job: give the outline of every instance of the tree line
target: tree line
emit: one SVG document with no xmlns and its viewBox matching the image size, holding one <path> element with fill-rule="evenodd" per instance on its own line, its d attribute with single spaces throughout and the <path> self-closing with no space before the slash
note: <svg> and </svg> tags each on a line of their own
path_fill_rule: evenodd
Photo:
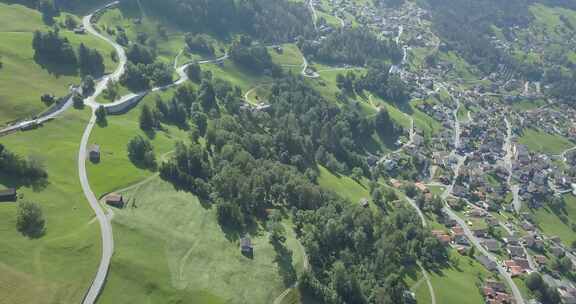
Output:
<svg viewBox="0 0 576 304">
<path fill-rule="evenodd" d="M 168 18 L 173 22 L 186 28 L 195 29 L 199 32 L 211 32 L 223 36 L 228 36 L 235 33 L 246 33 L 265 41 L 282 42 L 292 40 L 299 36 L 309 36 L 313 34 L 312 18 L 306 6 L 301 3 L 284 0 L 255 0 L 245 1 L 223 0 L 168 0 L 159 2 L 154 0 L 142 0 L 142 4 L 150 8 L 151 12 Z"/>
<path fill-rule="evenodd" d="M 366 64 L 371 60 L 400 62 L 403 56 L 401 48 L 393 41 L 380 39 L 373 34 L 368 28 L 362 27 L 356 27 L 352 28 L 345 28 L 339 29 L 331 33 L 324 39 L 318 42 L 309 40 L 301 39 L 297 42 L 299 47 L 308 58 L 328 63 L 337 64 L 344 64 L 344 63 L 362 66 Z"/>
<path fill-rule="evenodd" d="M 45 32 L 35 31 L 32 44 L 34 51 L 34 57 L 37 62 L 44 63 L 59 64 L 73 67 L 74 69 L 78 68 L 82 76 L 90 75 L 96 77 L 103 75 L 105 70 L 104 61 L 103 57 L 98 50 L 90 48 L 81 43 L 76 51 L 66 37 L 60 36 L 58 29 Z"/>
</svg>

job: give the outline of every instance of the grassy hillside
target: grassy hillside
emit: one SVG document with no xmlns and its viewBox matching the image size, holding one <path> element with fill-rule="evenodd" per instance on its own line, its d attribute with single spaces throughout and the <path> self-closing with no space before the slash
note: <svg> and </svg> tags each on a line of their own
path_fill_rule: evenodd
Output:
<svg viewBox="0 0 576 304">
<path fill-rule="evenodd" d="M 571 246 L 572 242 L 576 241 L 576 235 L 572 229 L 572 225 L 576 224 L 576 197 L 572 195 L 567 195 L 564 197 L 566 205 L 565 209 L 556 213 L 547 207 L 536 210 L 534 212 L 535 217 L 539 227 L 547 236 L 559 236 L 566 246 Z M 561 220 L 561 217 L 565 218 L 565 221 Z"/>
<path fill-rule="evenodd" d="M 338 175 L 333 174 L 327 169 L 319 165 L 320 174 L 318 180 L 318 184 L 323 188 L 327 190 L 331 190 L 354 203 L 358 203 L 361 199 L 365 198 L 370 199 L 369 189 L 363 185 L 346 176 Z"/>
<path fill-rule="evenodd" d="M 4 65 L 0 70 L 0 126 L 14 120 L 37 114 L 47 107 L 39 100 L 42 94 L 48 93 L 60 96 L 67 94 L 69 85 L 73 83 L 80 83 L 78 72 L 70 72 L 60 67 L 43 67 L 37 64 L 33 58 L 32 39 L 34 30 L 45 30 L 49 28 L 43 24 L 39 12 L 19 5 L 11 5 L 0 3 L 0 56 Z M 81 42 L 92 48 L 98 48 L 104 57 L 107 71 L 111 71 L 115 65 L 109 56 L 113 49 L 104 42 L 87 35 L 75 35 L 70 32 L 62 31 L 61 34 L 69 39 L 73 46 L 77 47 Z"/>
<path fill-rule="evenodd" d="M 175 191 L 172 186 L 157 178 L 148 183 L 125 193 L 130 206 L 122 210 L 115 210 L 114 222 L 116 249 L 107 286 L 101 298 L 102 303 L 271 303 L 286 287 L 282 280 L 274 249 L 269 242 L 267 233 L 258 229 L 252 237 L 255 248 L 253 260 L 241 255 L 237 236 L 224 233 L 216 221 L 215 208 L 201 204 L 195 196 L 187 193 Z M 293 252 L 293 264 L 296 269 L 302 269 L 302 257 L 293 234 L 287 228 L 287 245 Z"/>
<path fill-rule="evenodd" d="M 0 138 L 0 142 L 11 150 L 25 157 L 32 157 L 42 163 L 49 175 L 47 186 L 25 187 L 6 176 L 0 177 L 0 185 L 18 187 L 18 192 L 23 195 L 25 200 L 37 202 L 42 206 L 47 222 L 47 230 L 45 235 L 38 239 L 28 239 L 16 231 L 16 203 L 0 203 L 0 281 L 1 302 L 9 304 L 30 303 L 79 303 L 94 276 L 100 257 L 100 240 L 98 224 L 93 218 L 93 213 L 84 197 L 78 180 L 77 157 L 81 135 L 89 117 L 88 111 L 69 111 L 58 120 L 52 122 L 37 130 L 24 133 L 19 133 Z"/>
<path fill-rule="evenodd" d="M 481 265 L 473 259 L 460 255 L 452 250 L 450 260 L 450 265 L 438 272 L 430 272 L 430 278 L 436 294 L 436 299 L 438 303 L 463 303 L 476 304 L 484 303 L 480 290 L 475 284 L 479 277 L 489 277 L 490 273 Z"/>
<path fill-rule="evenodd" d="M 139 116 L 143 105 L 147 104 L 153 107 L 157 94 L 151 94 L 144 99 L 138 106 L 122 116 L 107 116 L 108 125 L 104 127 L 96 126 L 91 135 L 90 143 L 99 145 L 101 149 L 101 162 L 97 164 L 88 163 L 87 169 L 92 189 L 97 196 L 116 190 L 121 189 L 138 182 L 154 174 L 149 170 L 138 168 L 132 164 L 128 157 L 127 144 L 136 134 L 148 139 L 152 142 L 157 159 L 159 160 L 169 152 L 173 150 L 174 144 L 177 140 L 186 140 L 187 135 L 184 131 L 171 126 L 165 125 L 165 131 L 157 132 L 152 136 L 148 136 L 139 128 Z M 173 90 L 162 94 L 166 101 L 170 95 L 171 97 Z"/>
</svg>

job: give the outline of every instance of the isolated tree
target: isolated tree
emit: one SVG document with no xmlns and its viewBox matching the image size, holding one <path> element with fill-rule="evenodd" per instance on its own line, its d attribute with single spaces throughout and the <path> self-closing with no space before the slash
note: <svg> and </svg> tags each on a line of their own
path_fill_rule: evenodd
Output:
<svg viewBox="0 0 576 304">
<path fill-rule="evenodd" d="M 65 25 L 67 29 L 71 30 L 75 29 L 78 25 L 78 23 L 75 18 L 71 15 L 66 15 L 65 19 L 64 24 Z"/>
<path fill-rule="evenodd" d="M 17 211 L 17 220 L 16 225 L 19 232 L 31 238 L 36 238 L 41 236 L 44 234 L 46 221 L 43 215 L 42 209 L 39 204 L 33 202 L 23 201 L 18 204 Z"/>
<path fill-rule="evenodd" d="M 200 82 L 202 77 L 202 71 L 200 65 L 197 63 L 193 63 L 189 65 L 186 70 L 187 75 L 190 80 L 196 83 Z"/>
<path fill-rule="evenodd" d="M 48 105 L 52 105 L 55 101 L 55 97 L 53 95 L 49 94 L 44 94 L 41 96 L 41 100 L 44 104 Z"/>
<path fill-rule="evenodd" d="M 149 169 L 156 169 L 156 161 L 151 142 L 139 135 L 137 135 L 129 141 L 127 148 L 129 157 L 132 162 L 137 165 L 142 166 Z"/>
<path fill-rule="evenodd" d="M 84 106 L 84 101 L 83 97 L 79 94 L 74 94 L 73 99 L 73 104 L 74 108 L 78 109 L 82 109 Z"/>
<path fill-rule="evenodd" d="M 159 121 L 158 114 L 152 109 L 147 105 L 145 104 L 142 108 L 139 119 L 140 127 L 142 130 L 147 131 L 151 131 L 154 129 L 159 128 Z"/>
<path fill-rule="evenodd" d="M 95 81 L 93 77 L 90 75 L 88 75 L 83 79 L 82 84 L 82 91 L 85 97 L 86 96 L 87 96 L 93 92 L 94 92 L 95 85 Z"/>
<path fill-rule="evenodd" d="M 210 82 L 206 81 L 202 81 L 199 94 L 199 98 L 204 110 L 209 110 L 217 106 L 216 99 L 216 97 L 213 85 Z"/>
<path fill-rule="evenodd" d="M 81 75 L 87 75 L 100 76 L 104 73 L 105 69 L 103 57 L 98 50 L 87 48 L 82 42 L 78 49 L 78 61 Z"/>
<path fill-rule="evenodd" d="M 46 24 L 51 25 L 54 23 L 54 17 L 56 17 L 59 13 L 58 9 L 57 8 L 52 0 L 40 0 L 38 8 L 42 15 L 43 20 Z"/>
<path fill-rule="evenodd" d="M 363 175 L 363 172 L 361 168 L 357 167 L 356 167 L 352 169 L 352 176 L 351 174 L 352 179 L 357 180 L 355 181 L 360 181 Z"/>
<path fill-rule="evenodd" d="M 101 124 L 106 124 L 107 120 L 107 116 L 106 109 L 101 104 L 95 112 L 96 118 L 97 123 L 103 125 Z"/>
<path fill-rule="evenodd" d="M 120 95 L 120 86 L 118 82 L 114 81 L 109 81 L 106 88 L 103 92 L 103 95 L 107 100 L 112 101 L 116 100 Z"/>
</svg>

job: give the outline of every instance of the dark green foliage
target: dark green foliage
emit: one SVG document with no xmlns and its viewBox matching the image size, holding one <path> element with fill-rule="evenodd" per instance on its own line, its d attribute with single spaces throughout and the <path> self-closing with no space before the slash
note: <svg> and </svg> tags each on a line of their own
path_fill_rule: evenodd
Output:
<svg viewBox="0 0 576 304">
<path fill-rule="evenodd" d="M 78 22 L 76 20 L 72 15 L 66 15 L 65 19 L 64 24 L 68 30 L 73 30 L 78 26 Z"/>
<path fill-rule="evenodd" d="M 353 27 L 355 28 L 343 28 L 328 35 L 326 39 L 317 44 L 310 41 L 301 42 L 299 46 L 306 56 L 310 56 L 321 61 L 331 63 L 347 63 L 361 66 L 366 64 L 368 60 L 384 60 L 389 59 L 395 62 L 399 62 L 402 58 L 402 50 L 393 42 L 379 39 L 369 30 L 366 28 Z"/>
<path fill-rule="evenodd" d="M 18 204 L 17 213 L 16 227 L 19 232 L 28 237 L 32 238 L 36 238 L 40 237 L 45 234 L 46 226 L 45 228 L 46 222 L 42 210 L 39 204 L 33 202 L 23 201 Z"/>
<path fill-rule="evenodd" d="M 90 75 L 87 75 L 84 79 L 83 77 L 82 86 L 82 92 L 84 96 L 88 96 L 92 93 L 94 92 L 95 84 L 94 78 Z"/>
<path fill-rule="evenodd" d="M 196 83 L 199 83 L 201 80 L 202 75 L 202 71 L 200 65 L 196 63 L 193 63 L 189 65 L 186 70 L 187 75 L 190 80 Z"/>
<path fill-rule="evenodd" d="M 331 162 L 340 172 L 348 174 L 353 171 L 358 178 L 369 171 L 364 157 L 363 136 L 376 132 L 375 123 L 363 117 L 350 107 L 340 108 L 325 100 L 299 78 L 287 77 L 275 82 L 267 99 L 271 106 L 266 112 L 255 112 L 241 109 L 236 112 L 226 112 L 223 105 L 241 97 L 241 93 L 228 84 L 205 77 L 196 101 L 187 89 L 176 93 L 170 103 L 157 100 L 157 107 L 162 116 L 169 115 L 171 106 L 182 107 L 182 117 L 194 121 L 192 145 L 177 144 L 174 157 L 160 166 L 160 176 L 173 184 L 176 188 L 192 192 L 204 201 L 215 205 L 219 222 L 226 231 L 242 232 L 260 222 L 268 220 L 267 226 L 271 233 L 270 239 L 278 253 L 277 260 L 286 283 L 294 280 L 293 272 L 290 268 L 291 254 L 283 245 L 283 229 L 277 226 L 275 213 L 269 214 L 270 209 L 293 210 L 298 234 L 303 242 L 312 264 L 312 271 L 304 275 L 300 286 L 311 294 L 327 303 L 405 303 L 404 268 L 415 267 L 416 259 L 431 268 L 446 260 L 446 250 L 432 235 L 421 227 L 419 218 L 410 210 L 395 210 L 394 216 L 387 218 L 383 209 L 376 211 L 354 205 L 321 188 L 313 182 L 317 177 L 317 163 Z M 395 195 L 382 191 L 381 200 L 393 201 Z M 204 141 L 195 139 L 202 134 Z"/>
<path fill-rule="evenodd" d="M 146 47 L 138 43 L 135 43 L 131 45 L 126 53 L 128 60 L 135 64 L 150 64 L 154 62 L 156 55 L 150 50 Z"/>
<path fill-rule="evenodd" d="M 38 31 L 34 32 L 33 44 L 33 48 L 35 52 L 34 56 L 35 60 L 42 62 L 59 63 L 57 64 L 71 65 L 75 66 L 77 63 L 77 57 L 72 46 L 66 38 L 60 37 L 58 31 L 53 31 L 51 30 L 45 33 Z"/>
<path fill-rule="evenodd" d="M 156 169 L 156 161 L 152 146 L 150 142 L 146 139 L 139 135 L 131 139 L 127 145 L 128 155 L 131 161 L 138 166 L 149 169 Z"/>
<path fill-rule="evenodd" d="M 84 107 L 84 100 L 82 96 L 83 95 L 78 94 L 74 94 L 72 98 L 73 98 L 73 107 L 77 109 L 83 109 Z"/>
<path fill-rule="evenodd" d="M 427 230 L 421 227 L 418 217 L 409 209 L 402 209 L 387 217 L 380 213 L 333 198 L 322 207 L 313 211 L 300 211 L 296 213 L 295 223 L 311 262 L 313 271 L 303 276 L 301 280 L 301 288 L 326 303 L 405 303 L 404 292 L 408 289 L 403 279 L 405 269 L 415 265 L 417 259 L 432 267 L 447 260 L 447 251 Z"/>
<path fill-rule="evenodd" d="M 102 56 L 96 49 L 92 49 L 88 48 L 82 43 L 81 43 L 78 50 L 78 59 L 80 71 L 81 75 L 91 75 L 97 77 L 103 75 L 105 70 L 104 61 Z"/>
<path fill-rule="evenodd" d="M 445 44 L 444 48 L 455 50 L 468 62 L 476 66 L 482 71 L 487 73 L 495 70 L 500 63 L 514 64 L 514 59 L 504 51 L 496 48 L 489 40 L 492 24 L 505 29 L 514 26 L 526 27 L 533 17 L 528 8 L 528 0 L 511 0 L 507 1 L 491 0 L 482 1 L 468 0 L 427 0 L 433 16 L 433 25 Z"/>
<path fill-rule="evenodd" d="M 237 41 L 230 48 L 229 53 L 231 60 L 238 65 L 248 70 L 258 73 L 265 73 L 271 75 L 278 75 L 281 73 L 281 69 L 277 65 L 273 63 L 270 55 L 264 46 L 249 46 Z"/>
<path fill-rule="evenodd" d="M 56 100 L 55 96 L 54 96 L 50 94 L 43 94 L 40 99 L 45 104 L 49 106 L 53 104 Z"/>
<path fill-rule="evenodd" d="M 11 178 L 26 185 L 35 185 L 39 183 L 43 183 L 48 177 L 47 173 L 39 162 L 32 159 L 26 160 L 11 152 L 0 143 L 0 175 Z"/>
<path fill-rule="evenodd" d="M 126 66 L 126 70 L 119 81 L 124 85 L 134 91 L 141 91 L 149 89 L 152 84 L 156 86 L 163 86 L 172 83 L 173 76 L 173 68 L 165 63 L 158 62 L 150 64 L 143 64 L 141 63 L 135 64 L 128 62 Z"/>
<path fill-rule="evenodd" d="M 38 9 L 42 14 L 42 18 L 44 22 L 48 25 L 50 25 L 54 24 L 54 17 L 56 17 L 59 15 L 59 11 L 55 4 L 53 0 L 40 0 L 38 4 Z"/>
<path fill-rule="evenodd" d="M 306 5 L 285 0 L 274 1 L 264 0 L 237 1 L 231 0 L 167 0 L 163 1 L 149 0 L 141 0 L 142 4 L 159 15 L 169 17 L 171 21 L 185 28 L 190 28 L 200 32 L 213 32 L 220 35 L 224 35 L 241 32 L 247 33 L 266 41 L 289 41 L 301 35 L 306 36 L 312 33 L 313 29 L 310 13 Z"/>
<path fill-rule="evenodd" d="M 96 120 L 96 122 L 100 125 L 106 125 L 107 123 L 107 112 L 103 105 L 99 106 L 95 112 Z"/>
<path fill-rule="evenodd" d="M 217 106 L 216 99 L 216 95 L 212 83 L 208 81 L 202 81 L 200 88 L 199 96 L 199 100 L 204 110 L 207 111 Z"/>
<path fill-rule="evenodd" d="M 189 33 L 188 33 L 185 38 L 186 45 L 191 52 L 202 53 L 200 54 L 209 55 L 213 55 L 214 53 L 214 48 L 211 44 L 210 41 L 203 36 L 201 35 L 197 35 Z"/>
<path fill-rule="evenodd" d="M 159 129 L 160 127 L 160 120 L 159 113 L 154 109 L 150 109 L 150 108 L 146 103 L 142 108 L 139 119 L 139 124 L 141 129 L 148 132 L 152 131 L 155 129 Z"/>
<path fill-rule="evenodd" d="M 527 276 L 526 281 L 526 286 L 532 291 L 536 298 L 538 300 L 544 304 L 562 303 L 561 302 L 560 296 L 557 290 L 553 287 L 548 285 L 542 278 L 539 273 L 535 272 Z"/>
<path fill-rule="evenodd" d="M 369 68 L 367 73 L 356 85 L 356 89 L 364 89 L 374 93 L 384 99 L 390 101 L 400 104 L 407 102 L 409 99 L 409 88 L 398 76 L 389 73 L 390 67 L 381 63 L 373 63 Z"/>
</svg>

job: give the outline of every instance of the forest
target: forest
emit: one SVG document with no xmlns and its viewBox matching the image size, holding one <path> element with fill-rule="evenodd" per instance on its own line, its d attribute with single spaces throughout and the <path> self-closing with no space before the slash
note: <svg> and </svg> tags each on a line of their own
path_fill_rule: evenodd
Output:
<svg viewBox="0 0 576 304">
<path fill-rule="evenodd" d="M 305 55 L 323 62 L 335 64 L 351 64 L 361 66 L 365 65 L 370 60 L 383 60 L 395 63 L 401 62 L 402 56 L 402 50 L 392 40 L 383 40 L 378 38 L 370 31 L 366 28 L 344 28 L 335 31 L 319 42 L 313 41 L 300 40 L 298 44 Z"/>
</svg>

